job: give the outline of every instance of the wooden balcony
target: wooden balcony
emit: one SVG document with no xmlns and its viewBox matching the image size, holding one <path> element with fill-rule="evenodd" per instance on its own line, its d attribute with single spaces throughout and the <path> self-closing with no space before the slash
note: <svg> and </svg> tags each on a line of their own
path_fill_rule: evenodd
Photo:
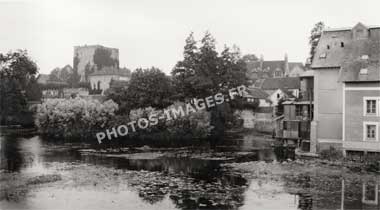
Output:
<svg viewBox="0 0 380 210">
<path fill-rule="evenodd" d="M 283 138 L 296 139 L 304 139 L 309 140 L 310 138 L 310 121 L 300 120 L 284 120 L 283 123 L 283 128 L 281 129 L 283 134 L 282 136 Z"/>
<path fill-rule="evenodd" d="M 299 100 L 302 101 L 313 101 L 314 99 L 313 91 L 315 90 L 312 89 L 308 89 L 304 91 L 300 91 L 299 96 Z"/>
</svg>

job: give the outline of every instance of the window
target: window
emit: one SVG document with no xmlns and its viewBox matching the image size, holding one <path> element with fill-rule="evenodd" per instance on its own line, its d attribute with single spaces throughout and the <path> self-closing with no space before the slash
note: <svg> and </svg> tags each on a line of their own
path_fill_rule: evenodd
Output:
<svg viewBox="0 0 380 210">
<path fill-rule="evenodd" d="M 379 108 L 380 108 L 378 104 L 380 103 L 380 97 L 364 97 L 363 110 L 364 111 L 363 115 L 366 116 L 377 116 L 379 113 Z"/>
<path fill-rule="evenodd" d="M 375 133 L 376 135 L 376 125 L 366 125 L 367 133 L 366 135 L 367 139 L 374 139 L 376 138 Z"/>
<path fill-rule="evenodd" d="M 280 71 L 275 71 L 275 77 L 281 77 L 282 76 L 282 72 Z"/>
<path fill-rule="evenodd" d="M 376 114 L 376 100 L 367 100 L 366 103 L 367 101 L 366 112 L 368 114 Z"/>
<path fill-rule="evenodd" d="M 340 44 L 343 49 L 344 46 L 344 42 L 341 42 Z"/>
<path fill-rule="evenodd" d="M 296 104 L 296 116 L 302 116 L 302 106 L 297 106 Z"/>
<path fill-rule="evenodd" d="M 326 58 L 327 56 L 327 54 L 325 53 L 321 53 L 323 54 L 320 54 L 319 58 Z"/>
<path fill-rule="evenodd" d="M 364 122 L 363 125 L 363 140 L 366 141 L 378 141 L 378 122 Z"/>
<path fill-rule="evenodd" d="M 327 49 L 329 50 L 330 49 L 330 45 L 327 45 Z"/>
</svg>

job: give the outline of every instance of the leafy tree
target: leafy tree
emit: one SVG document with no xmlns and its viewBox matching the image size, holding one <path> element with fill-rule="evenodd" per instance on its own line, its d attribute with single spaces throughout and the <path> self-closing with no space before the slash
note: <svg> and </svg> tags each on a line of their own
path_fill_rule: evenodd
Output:
<svg viewBox="0 0 380 210">
<path fill-rule="evenodd" d="M 236 46 L 234 45 L 231 49 L 226 46 L 225 47 L 221 54 L 221 63 L 222 61 L 221 70 L 222 68 L 221 80 L 219 86 L 221 87 L 221 91 L 224 92 L 233 87 L 236 87 L 240 85 L 246 85 L 247 83 L 247 78 L 246 76 L 247 68 L 246 64 L 243 59 L 241 59 L 240 53 L 240 49 Z"/>
<path fill-rule="evenodd" d="M 248 63 L 259 61 L 259 58 L 254 54 L 247 54 L 245 55 L 241 58 L 243 62 Z"/>
<path fill-rule="evenodd" d="M 311 31 L 311 33 L 309 37 L 309 43 L 311 47 L 310 50 L 310 62 L 312 62 L 316 51 L 316 48 L 317 46 L 323 31 L 325 27 L 325 25 L 323 22 L 319 22 L 317 23 L 316 23 Z"/>
<path fill-rule="evenodd" d="M 40 101 L 42 97 L 42 93 L 40 85 L 37 82 L 37 78 L 36 80 L 35 76 L 32 76 L 27 86 L 26 92 L 26 96 L 27 100 L 32 101 Z"/>
<path fill-rule="evenodd" d="M 87 63 L 85 67 L 85 81 L 89 81 L 88 80 L 89 75 L 95 71 L 95 67 L 90 65 L 90 63 Z"/>
<path fill-rule="evenodd" d="M 183 60 L 179 61 L 173 69 L 172 74 L 176 91 L 179 90 L 182 99 L 201 98 L 209 96 L 220 92 L 224 93 L 228 91 L 228 89 L 247 83 L 246 72 L 247 71 L 246 64 L 241 58 L 240 49 L 234 45 L 231 49 L 225 46 L 224 50 L 219 54 L 216 50 L 216 42 L 210 33 L 207 32 L 201 40 L 198 47 L 192 33 L 188 36 L 184 49 L 184 56 Z M 214 146 L 217 140 L 221 139 L 228 116 L 232 114 L 229 104 L 222 104 L 211 109 L 211 123 L 213 127 L 211 142 Z"/>
<path fill-rule="evenodd" d="M 206 32 L 205 36 L 200 40 L 200 47 L 197 47 L 197 43 L 194 39 L 192 32 L 186 40 L 183 54 L 184 58 L 176 64 L 172 72 L 175 88 L 176 90 L 180 91 L 181 99 L 197 97 L 204 97 L 227 89 L 237 85 L 246 84 L 246 79 L 245 75 L 246 69 L 246 65 L 241 59 L 239 50 L 235 45 L 232 49 L 226 47 L 220 55 L 216 50 L 216 42 L 210 33 Z"/>
<path fill-rule="evenodd" d="M 71 66 L 69 65 L 67 65 L 61 69 L 60 72 L 59 78 L 63 81 L 67 82 L 70 77 L 70 76 L 73 72 L 73 70 Z"/>
<path fill-rule="evenodd" d="M 74 87 L 75 88 L 79 86 L 80 79 L 80 75 L 79 75 L 77 70 L 75 69 L 73 69 L 73 71 L 69 76 L 67 80 L 67 82 L 70 87 Z"/>
<path fill-rule="evenodd" d="M 27 103 L 26 93 L 29 87 L 31 80 L 34 80 L 35 76 L 38 72 L 36 64 L 28 57 L 27 52 L 22 50 L 19 50 L 14 52 L 10 52 L 6 54 L 0 54 L 0 116 L 2 123 L 8 123 L 9 119 L 17 117 L 21 112 L 25 112 Z"/>
<path fill-rule="evenodd" d="M 196 96 L 196 92 L 191 82 L 191 78 L 196 76 L 195 72 L 197 68 L 198 62 L 198 56 L 199 56 L 197 44 L 193 36 L 193 33 L 189 33 L 191 34 L 186 38 L 183 55 L 184 59 L 178 62 L 174 68 L 172 72 L 174 86 L 176 87 L 176 93 L 175 97 L 183 100 L 183 98 Z"/>
<path fill-rule="evenodd" d="M 98 70 L 99 70 L 106 66 L 110 66 L 118 68 L 119 66 L 118 60 L 111 57 L 112 53 L 111 51 L 105 48 L 97 48 L 94 53 L 93 58 L 93 60 L 96 65 Z"/>
<path fill-rule="evenodd" d="M 61 80 L 60 77 L 60 73 L 61 69 L 57 67 L 58 68 L 53 69 L 50 73 L 49 78 L 49 80 L 55 81 L 59 81 Z"/>
<path fill-rule="evenodd" d="M 143 108 L 145 107 L 164 108 L 171 104 L 172 86 L 170 78 L 163 73 L 160 69 L 153 67 L 149 69 L 136 69 L 132 74 L 130 82 L 127 88 L 123 87 L 116 88 L 112 90 L 106 91 L 107 98 L 111 99 L 118 103 L 120 108 L 119 112 L 128 114 L 131 109 Z"/>
</svg>

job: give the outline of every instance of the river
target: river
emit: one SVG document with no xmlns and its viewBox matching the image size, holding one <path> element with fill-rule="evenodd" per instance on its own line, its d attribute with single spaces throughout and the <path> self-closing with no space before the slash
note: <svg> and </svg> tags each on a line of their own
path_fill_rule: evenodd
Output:
<svg viewBox="0 0 380 210">
<path fill-rule="evenodd" d="M 190 158 L 185 156 L 164 156 L 159 152 L 141 152 L 134 154 L 125 155 L 117 153 L 104 153 L 88 152 L 93 150 L 93 145 L 74 143 L 54 143 L 44 140 L 38 136 L 1 135 L 0 209 L 138 209 L 274 209 L 380 209 L 378 181 L 367 179 L 350 179 L 344 174 L 336 174 L 324 177 L 318 176 L 316 172 L 283 176 L 279 178 L 263 178 L 256 176 L 245 176 L 241 171 L 222 165 L 237 159 L 205 157 L 201 155 Z M 237 152 L 248 152 L 248 159 L 242 159 L 238 161 L 259 161 L 263 163 L 272 161 L 281 162 L 283 158 L 274 152 L 267 141 L 249 135 L 228 142 L 221 150 L 231 147 L 236 148 Z M 37 182 L 45 177 L 50 177 L 54 180 Z"/>
</svg>

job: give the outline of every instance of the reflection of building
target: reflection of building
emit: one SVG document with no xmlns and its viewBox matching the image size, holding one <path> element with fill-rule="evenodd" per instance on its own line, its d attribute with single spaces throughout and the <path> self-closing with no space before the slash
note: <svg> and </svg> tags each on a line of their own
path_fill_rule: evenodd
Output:
<svg viewBox="0 0 380 210">
<path fill-rule="evenodd" d="M 362 188 L 362 203 L 370 205 L 378 205 L 379 203 L 378 204 L 379 197 L 379 193 L 378 184 L 374 183 L 363 183 Z"/>
<path fill-rule="evenodd" d="M 380 197 L 379 190 L 379 183 L 374 181 L 366 181 L 361 184 L 363 185 L 357 185 L 343 179 L 342 181 L 341 206 L 341 210 L 348 209 L 380 209 L 379 201 Z M 355 194 L 352 193 L 355 192 Z"/>
<path fill-rule="evenodd" d="M 130 79 L 130 70 L 123 68 L 125 69 L 119 69 L 107 67 L 105 67 L 101 70 L 95 72 L 89 75 L 89 79 L 90 85 L 91 90 L 97 93 L 98 94 L 103 94 L 105 90 L 107 90 L 110 86 L 111 81 L 129 81 Z M 98 92 L 94 91 L 97 90 Z"/>
<path fill-rule="evenodd" d="M 330 29 L 323 31 L 321 38 L 316 49 L 316 53 L 313 61 L 311 67 L 314 71 L 314 76 L 315 80 L 314 87 L 315 104 L 314 109 L 315 116 L 312 125 L 312 151 L 317 151 L 317 147 L 320 149 L 325 146 L 330 146 L 341 147 L 345 150 L 380 151 L 379 131 L 380 75 L 380 27 L 368 27 L 359 23 L 352 28 Z"/>
</svg>

